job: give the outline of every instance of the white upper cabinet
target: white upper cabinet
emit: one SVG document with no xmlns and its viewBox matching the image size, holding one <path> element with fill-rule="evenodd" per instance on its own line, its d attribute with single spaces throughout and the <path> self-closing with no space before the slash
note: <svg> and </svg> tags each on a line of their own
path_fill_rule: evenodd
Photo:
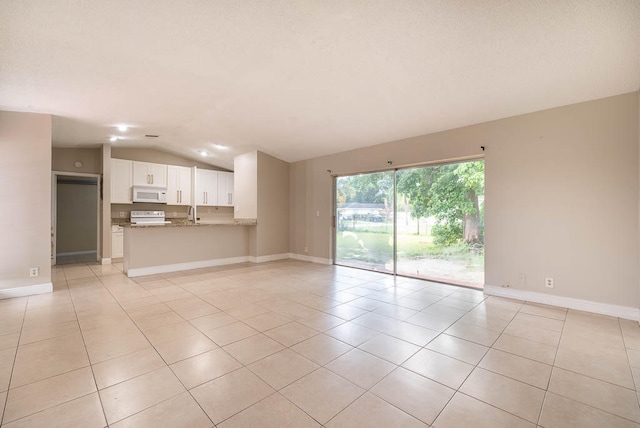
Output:
<svg viewBox="0 0 640 428">
<path fill-rule="evenodd" d="M 223 172 L 219 171 L 218 174 L 218 199 L 217 206 L 233 206 L 234 204 L 233 200 L 234 186 L 234 174 L 230 172 Z"/>
<path fill-rule="evenodd" d="M 218 171 L 201 169 L 197 169 L 196 176 L 196 205 L 205 206 L 214 206 L 218 205 Z"/>
<path fill-rule="evenodd" d="M 110 191 L 111 203 L 130 204 L 132 203 L 132 166 L 133 162 L 129 160 L 111 159 L 111 189 Z"/>
<path fill-rule="evenodd" d="M 168 174 L 167 187 L 167 205 L 191 205 L 191 176 L 192 168 L 169 165 L 167 169 Z"/>
<path fill-rule="evenodd" d="M 146 186 L 167 188 L 167 173 L 168 169 L 167 165 L 134 161 L 133 162 L 133 186 Z"/>
</svg>

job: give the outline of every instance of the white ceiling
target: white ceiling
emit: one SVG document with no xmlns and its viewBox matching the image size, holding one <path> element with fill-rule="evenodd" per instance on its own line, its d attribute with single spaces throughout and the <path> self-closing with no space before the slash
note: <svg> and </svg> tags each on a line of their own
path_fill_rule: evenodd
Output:
<svg viewBox="0 0 640 428">
<path fill-rule="evenodd" d="M 583 0 L 567 1 L 515 0 L 399 0 L 286 0 L 107 0 L 0 0 L 0 109 L 54 114 L 53 146 L 58 147 L 96 146 L 108 142 L 109 135 L 123 136 L 114 146 L 153 147 L 195 158 L 201 149 L 212 154 L 204 161 L 223 167 L 232 167 L 234 155 L 258 149 L 289 162 L 539 110 L 638 90 L 640 86 L 640 0 Z M 133 127 L 121 134 L 113 126 L 123 123 Z M 213 143 L 228 145 L 228 151 L 215 150 Z M 158 134 L 161 138 L 147 139 L 143 134 Z"/>
</svg>

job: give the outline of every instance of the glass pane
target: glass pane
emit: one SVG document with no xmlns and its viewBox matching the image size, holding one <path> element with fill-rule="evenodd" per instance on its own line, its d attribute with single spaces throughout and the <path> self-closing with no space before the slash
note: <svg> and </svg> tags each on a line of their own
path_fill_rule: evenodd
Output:
<svg viewBox="0 0 640 428">
<path fill-rule="evenodd" d="M 397 274 L 478 287 L 482 287 L 484 283 L 484 160 L 470 162 L 397 170 Z"/>
<path fill-rule="evenodd" d="M 336 181 L 336 264 L 373 270 L 393 273 L 393 171 L 338 177 Z"/>
</svg>

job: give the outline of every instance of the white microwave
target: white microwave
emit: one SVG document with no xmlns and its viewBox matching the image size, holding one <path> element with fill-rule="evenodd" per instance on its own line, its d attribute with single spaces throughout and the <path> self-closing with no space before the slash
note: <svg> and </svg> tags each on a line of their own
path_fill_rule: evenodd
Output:
<svg viewBox="0 0 640 428">
<path fill-rule="evenodd" d="M 167 204 L 167 189 L 165 188 L 150 187 L 140 186 L 133 186 L 133 202 L 160 203 Z"/>
</svg>

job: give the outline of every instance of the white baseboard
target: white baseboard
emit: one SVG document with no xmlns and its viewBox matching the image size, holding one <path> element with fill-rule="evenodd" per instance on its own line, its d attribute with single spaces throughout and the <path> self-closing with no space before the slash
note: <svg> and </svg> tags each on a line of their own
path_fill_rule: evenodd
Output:
<svg viewBox="0 0 640 428">
<path fill-rule="evenodd" d="M 81 255 L 92 254 L 96 254 L 96 250 L 91 250 L 87 251 L 78 251 L 74 252 L 56 253 L 57 258 L 59 256 L 70 256 Z"/>
<path fill-rule="evenodd" d="M 112 264 L 112 259 L 110 258 L 102 258 L 101 260 L 101 264 L 103 265 L 107 265 Z"/>
<path fill-rule="evenodd" d="M 282 254 L 265 255 L 267 256 L 250 257 L 249 261 L 255 263 L 261 263 L 279 260 L 287 259 L 291 258 L 289 253 L 280 253 Z"/>
<path fill-rule="evenodd" d="M 321 264 L 326 264 L 330 265 L 334 263 L 332 259 L 328 259 L 299 254 L 295 253 L 291 253 L 290 252 L 289 257 L 293 259 L 298 260 L 316 263 Z"/>
<path fill-rule="evenodd" d="M 5 299 L 19 297 L 41 294 L 49 293 L 53 291 L 53 284 L 50 282 L 46 283 L 20 287 L 13 288 L 7 289 L 0 289 L 0 299 Z"/>
<path fill-rule="evenodd" d="M 528 291 L 502 287 L 485 285 L 484 288 L 484 293 L 489 295 L 555 306 L 617 317 L 636 321 L 640 321 L 640 308 L 625 306 L 603 303 L 580 299 L 552 295 L 544 293 Z"/>
<path fill-rule="evenodd" d="M 283 253 L 271 255 L 254 257 L 252 256 L 244 256 L 220 259 L 215 259 L 199 261 L 139 268 L 130 268 L 125 271 L 128 277 L 135 277 L 156 274 L 196 269 L 248 262 L 257 263 L 288 259 L 293 259 L 310 262 L 330 265 L 333 263 L 332 259 L 327 259 L 291 253 Z M 102 264 L 111 264 L 111 259 L 103 259 Z M 104 262 L 108 260 L 108 263 Z"/>
<path fill-rule="evenodd" d="M 241 257 L 236 257 L 220 259 L 215 259 L 173 264 L 139 268 L 130 268 L 125 272 L 128 277 L 135 277 L 163 273 L 173 272 L 196 269 L 233 264 L 242 263 L 250 261 L 250 256 L 239 256 Z"/>
</svg>

